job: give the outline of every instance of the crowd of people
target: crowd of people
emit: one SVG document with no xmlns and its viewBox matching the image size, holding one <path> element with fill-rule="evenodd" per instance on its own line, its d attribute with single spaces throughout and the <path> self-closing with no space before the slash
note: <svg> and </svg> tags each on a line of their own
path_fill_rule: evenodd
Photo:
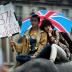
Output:
<svg viewBox="0 0 72 72">
<path fill-rule="evenodd" d="M 12 48 L 16 48 L 15 49 L 17 53 L 16 57 L 17 65 L 15 66 L 18 66 L 27 62 L 28 61 L 30 61 L 32 59 L 42 58 L 51 60 L 52 62 L 56 62 L 56 60 L 58 60 L 65 61 L 65 62 L 70 60 L 71 56 L 71 47 L 70 49 L 71 45 L 71 41 L 68 36 L 66 33 L 62 33 L 56 30 L 54 30 L 54 26 L 52 24 L 50 20 L 46 19 L 43 20 L 41 25 L 39 28 L 39 25 L 38 25 L 40 21 L 40 17 L 38 15 L 34 14 L 31 16 L 30 22 L 31 21 L 32 26 L 24 35 L 24 36 L 19 38 L 18 43 L 12 40 L 10 43 Z M 68 37 L 63 36 L 65 35 Z M 67 38 L 68 40 L 65 39 Z M 70 41 L 68 41 L 69 39 Z"/>
</svg>

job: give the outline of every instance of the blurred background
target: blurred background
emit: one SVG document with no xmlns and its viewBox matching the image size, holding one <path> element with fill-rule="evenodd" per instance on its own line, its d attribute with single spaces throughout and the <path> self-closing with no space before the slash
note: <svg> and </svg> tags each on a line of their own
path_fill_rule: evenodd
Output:
<svg viewBox="0 0 72 72">
<path fill-rule="evenodd" d="M 51 10 L 55 10 L 61 12 L 63 12 L 68 18 L 72 20 L 72 0 L 0 0 L 0 5 L 2 5 L 6 4 L 10 2 L 12 2 L 13 5 L 15 9 L 15 13 L 17 18 L 19 21 L 19 23 L 20 27 L 22 23 L 22 19 L 23 19 L 29 16 L 34 12 L 38 12 L 37 11 L 42 9 L 46 10 L 45 9 Z M 0 41 L 0 48 L 2 49 L 3 57 L 3 61 L 5 65 L 13 65 L 14 63 L 14 59 L 11 48 L 10 49 L 9 39 L 7 38 L 1 38 Z"/>
</svg>

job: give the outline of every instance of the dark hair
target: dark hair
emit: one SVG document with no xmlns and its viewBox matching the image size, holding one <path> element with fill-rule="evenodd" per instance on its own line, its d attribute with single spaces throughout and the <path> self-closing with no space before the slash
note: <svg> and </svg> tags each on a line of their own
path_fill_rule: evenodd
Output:
<svg viewBox="0 0 72 72">
<path fill-rule="evenodd" d="M 32 14 L 31 19 L 33 18 L 37 18 L 38 22 L 40 22 L 40 17 L 36 14 Z"/>
<path fill-rule="evenodd" d="M 54 27 L 51 22 L 50 20 L 46 19 L 44 19 L 41 24 L 40 29 L 43 30 L 44 30 L 45 27 L 50 26 L 51 26 L 53 30 L 54 28 Z"/>
</svg>

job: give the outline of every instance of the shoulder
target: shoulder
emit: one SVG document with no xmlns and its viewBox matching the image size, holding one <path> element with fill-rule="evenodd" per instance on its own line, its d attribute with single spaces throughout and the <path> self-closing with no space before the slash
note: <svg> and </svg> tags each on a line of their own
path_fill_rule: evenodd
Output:
<svg viewBox="0 0 72 72">
<path fill-rule="evenodd" d="M 46 35 L 46 32 L 42 30 L 39 29 L 38 33 L 39 31 L 41 34 L 45 33 Z"/>
<path fill-rule="evenodd" d="M 30 29 L 26 31 L 24 35 L 25 36 L 29 34 Z"/>
<path fill-rule="evenodd" d="M 30 36 L 30 30 L 32 29 L 30 29 L 26 31 L 23 37 L 24 37 L 28 39 Z"/>
<path fill-rule="evenodd" d="M 43 37 L 47 36 L 47 33 L 44 31 L 40 30 L 41 37 L 42 35 Z"/>
<path fill-rule="evenodd" d="M 52 30 L 56 33 L 59 33 L 59 31 L 57 30 Z"/>
</svg>

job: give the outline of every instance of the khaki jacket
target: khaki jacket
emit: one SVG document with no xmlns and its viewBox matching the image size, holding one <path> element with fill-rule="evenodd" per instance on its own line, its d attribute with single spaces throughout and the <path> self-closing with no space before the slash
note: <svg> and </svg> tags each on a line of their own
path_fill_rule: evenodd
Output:
<svg viewBox="0 0 72 72">
<path fill-rule="evenodd" d="M 21 36 L 21 43 L 20 44 L 16 43 L 15 44 L 15 48 L 18 53 L 23 54 L 28 54 L 31 49 L 30 47 L 30 43 L 29 38 L 30 38 L 29 33 L 30 30 L 28 30 L 22 38 Z M 36 48 L 37 50 L 34 55 L 35 55 L 35 56 L 39 54 L 44 47 L 46 46 L 47 40 L 47 34 L 43 31 L 39 30 L 38 33 L 37 37 L 37 41 Z"/>
</svg>

